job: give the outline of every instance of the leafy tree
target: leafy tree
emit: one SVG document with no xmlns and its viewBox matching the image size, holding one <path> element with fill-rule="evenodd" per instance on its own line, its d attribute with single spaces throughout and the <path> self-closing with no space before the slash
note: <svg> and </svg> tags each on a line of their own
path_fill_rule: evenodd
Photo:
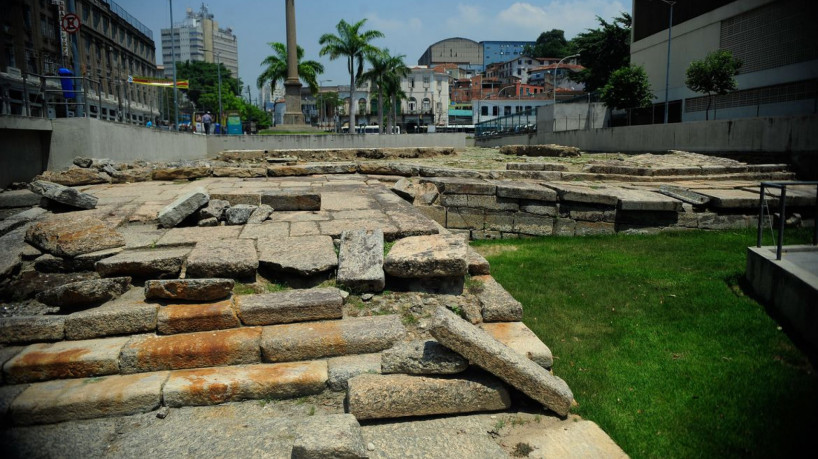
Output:
<svg viewBox="0 0 818 459">
<path fill-rule="evenodd" d="M 198 61 L 177 62 L 177 80 L 189 80 L 189 89 L 186 96 L 199 108 L 215 111 L 218 109 L 218 79 L 220 66 L 223 107 L 225 107 L 225 99 L 228 95 L 237 96 L 242 85 L 238 79 L 232 77 L 231 72 L 222 64 L 217 64 Z M 210 94 L 215 98 L 216 102 L 214 105 L 211 98 L 205 98 L 205 102 L 201 100 L 202 96 Z"/>
<path fill-rule="evenodd" d="M 262 65 L 268 66 L 266 68 L 257 79 L 257 85 L 260 90 L 268 81 L 271 85 L 271 91 L 275 90 L 278 81 L 286 80 L 288 73 L 288 62 L 286 45 L 278 42 L 267 43 L 273 50 L 275 54 L 268 56 L 262 61 Z M 318 87 L 317 76 L 324 72 L 324 66 L 318 62 L 310 60 L 308 61 L 302 61 L 304 54 L 304 50 L 301 46 L 297 46 L 298 72 L 299 76 L 309 87 L 312 94 L 315 95 L 318 91 Z"/>
<path fill-rule="evenodd" d="M 734 58 L 729 50 L 722 49 L 708 53 L 703 60 L 692 62 L 686 72 L 686 86 L 694 92 L 706 93 L 708 97 L 708 103 L 706 111 L 706 120 L 709 120 L 709 111 L 714 94 L 724 95 L 738 88 L 734 76 L 738 74 L 742 64 L 741 60 Z"/>
<path fill-rule="evenodd" d="M 650 106 L 654 96 L 651 90 L 647 75 L 641 66 L 633 66 L 631 65 L 617 70 L 612 73 L 607 83 L 601 90 L 601 99 L 608 107 L 619 109 L 627 109 L 630 118 L 630 109 Z"/>
<path fill-rule="evenodd" d="M 605 86 L 614 71 L 630 64 L 631 15 L 623 12 L 621 16 L 613 19 L 610 23 L 597 16 L 600 27 L 596 29 L 589 29 L 585 32 L 579 34 L 571 41 L 572 51 L 580 54 L 579 63 L 586 68 L 577 75 L 576 79 L 584 83 L 587 91 L 593 92 Z"/>
<path fill-rule="evenodd" d="M 537 39 L 534 46 L 528 45 L 524 46 L 523 54 L 527 56 L 536 57 L 550 57 L 561 58 L 571 54 L 571 48 L 568 41 L 565 39 L 563 30 L 555 29 L 546 32 L 542 32 Z"/>
<path fill-rule="evenodd" d="M 387 80 L 395 77 L 396 72 L 404 75 L 408 73 L 408 69 L 403 62 L 405 55 L 392 56 L 387 48 L 366 57 L 372 67 L 361 75 L 361 81 L 370 81 L 377 87 L 378 91 L 379 132 L 383 135 L 385 122 L 383 97 L 386 90 L 387 96 L 391 96 L 390 91 L 394 92 L 394 85 L 388 85 Z"/>
<path fill-rule="evenodd" d="M 332 61 L 340 57 L 346 57 L 348 70 L 350 75 L 350 116 L 349 120 L 350 132 L 354 132 L 356 103 L 355 104 L 354 92 L 356 88 L 356 77 L 360 78 L 363 73 L 364 58 L 378 51 L 370 42 L 375 39 L 384 37 L 383 33 L 375 30 L 360 31 L 367 19 L 361 20 L 351 25 L 342 19 L 335 27 L 339 35 L 325 34 L 320 37 L 319 42 L 322 47 L 318 55 L 329 55 Z"/>
</svg>

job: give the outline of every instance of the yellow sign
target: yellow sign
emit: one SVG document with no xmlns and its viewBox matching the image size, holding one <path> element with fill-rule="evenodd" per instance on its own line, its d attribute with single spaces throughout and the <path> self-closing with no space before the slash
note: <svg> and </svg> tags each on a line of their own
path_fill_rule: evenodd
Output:
<svg viewBox="0 0 818 459">
<path fill-rule="evenodd" d="M 154 78 L 146 77 L 139 77 L 135 76 L 129 79 L 131 83 L 145 85 L 165 87 L 173 87 L 173 81 L 171 80 Z M 189 89 L 189 80 L 178 80 L 176 86 L 180 89 Z"/>
</svg>

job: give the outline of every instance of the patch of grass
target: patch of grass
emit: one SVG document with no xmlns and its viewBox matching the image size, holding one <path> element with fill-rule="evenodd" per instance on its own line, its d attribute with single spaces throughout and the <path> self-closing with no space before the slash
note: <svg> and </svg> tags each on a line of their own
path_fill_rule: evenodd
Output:
<svg viewBox="0 0 818 459">
<path fill-rule="evenodd" d="M 391 241 L 389 242 L 385 242 L 384 244 L 384 248 L 383 252 L 385 258 L 386 257 L 393 246 L 394 246 L 395 242 L 396 241 Z"/>
<path fill-rule="evenodd" d="M 336 287 L 337 283 L 336 282 L 336 278 L 332 277 L 320 283 L 316 288 L 325 288 Z"/>
<path fill-rule="evenodd" d="M 418 323 L 418 319 L 412 312 L 407 310 L 403 313 L 402 318 L 402 323 L 405 325 L 414 325 Z"/>
<path fill-rule="evenodd" d="M 466 276 L 465 281 L 465 286 L 467 291 L 472 294 L 478 294 L 484 291 L 484 283 L 481 281 L 470 276 Z"/>
<path fill-rule="evenodd" d="M 505 420 L 501 419 L 498 419 L 495 424 L 494 427 L 494 431 L 499 432 L 504 426 L 505 428 Z"/>
<path fill-rule="evenodd" d="M 253 285 L 237 282 L 234 284 L 233 293 L 235 295 L 246 295 L 255 294 L 256 290 Z"/>
<path fill-rule="evenodd" d="M 272 293 L 273 292 L 277 292 L 286 290 L 290 289 L 287 286 L 279 283 L 269 283 L 265 285 L 265 291 Z"/>
<path fill-rule="evenodd" d="M 713 232 L 695 231 L 633 236 L 626 235 L 477 242 L 477 246 L 502 246 L 511 242 L 519 251 L 498 251 L 489 258 L 493 275 L 524 307 L 524 322 L 550 347 L 554 356 L 554 372 L 569 384 L 578 403 L 571 411 L 599 424 L 631 457 L 785 457 L 799 454 L 803 445 L 810 444 L 818 418 L 818 380 L 808 360 L 746 289 L 742 289 L 747 247 L 755 244 L 754 230 Z M 788 244 L 808 243 L 812 229 L 786 231 Z"/>
<path fill-rule="evenodd" d="M 462 308 L 460 306 L 456 305 L 447 305 L 448 310 L 449 309 L 456 314 L 461 317 L 464 317 L 464 312 Z"/>
<path fill-rule="evenodd" d="M 360 296 L 354 295 L 349 295 L 345 301 L 345 303 L 350 305 L 360 310 L 362 310 L 366 309 L 366 307 L 365 303 L 361 300 Z"/>
<path fill-rule="evenodd" d="M 307 415 L 310 416 L 314 416 L 316 411 L 316 409 L 314 405 L 312 406 L 310 406 L 310 408 L 308 411 Z"/>
<path fill-rule="evenodd" d="M 529 457 L 530 453 L 534 451 L 534 448 L 527 443 L 521 443 L 516 444 L 514 449 L 512 452 L 512 456 L 517 457 Z"/>
</svg>

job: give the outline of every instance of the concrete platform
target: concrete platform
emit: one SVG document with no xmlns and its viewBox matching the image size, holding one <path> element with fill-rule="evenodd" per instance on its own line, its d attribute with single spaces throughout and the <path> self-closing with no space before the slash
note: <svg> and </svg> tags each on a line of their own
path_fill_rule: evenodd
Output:
<svg viewBox="0 0 818 459">
<path fill-rule="evenodd" d="M 803 343 L 808 353 L 814 356 L 818 354 L 818 246 L 801 245 L 783 247 L 782 260 L 776 260 L 776 247 L 748 247 L 746 276 L 754 291 L 764 303 L 778 313 L 785 322 L 783 325 Z"/>
</svg>

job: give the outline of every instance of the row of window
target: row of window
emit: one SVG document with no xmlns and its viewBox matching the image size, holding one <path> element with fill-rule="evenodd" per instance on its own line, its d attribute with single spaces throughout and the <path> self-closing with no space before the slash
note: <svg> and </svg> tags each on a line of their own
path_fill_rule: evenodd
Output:
<svg viewBox="0 0 818 459">
<path fill-rule="evenodd" d="M 481 107 L 481 116 L 489 116 L 489 108 L 491 108 L 491 116 L 499 116 L 499 106 L 492 106 L 490 107 L 485 105 Z M 525 111 L 530 111 L 532 108 L 532 106 L 514 106 L 514 112 L 519 113 Z M 507 116 L 512 114 L 512 106 L 503 106 L 503 116 Z"/>
</svg>

